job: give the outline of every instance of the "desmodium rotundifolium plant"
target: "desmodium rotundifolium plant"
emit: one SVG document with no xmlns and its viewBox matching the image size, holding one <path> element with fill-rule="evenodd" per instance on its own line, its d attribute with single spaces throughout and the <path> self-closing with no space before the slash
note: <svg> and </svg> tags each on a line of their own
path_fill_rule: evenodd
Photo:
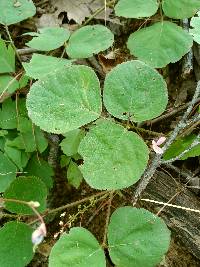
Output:
<svg viewBox="0 0 200 267">
<path fill-rule="evenodd" d="M 193 39 L 200 43 L 199 17 L 192 17 L 190 31 L 186 32 L 173 21 L 180 19 L 191 18 L 200 8 L 200 2 L 196 0 L 159 0 L 119 0 L 114 7 L 116 16 L 128 18 L 142 18 L 153 16 L 159 9 L 162 20 L 140 29 L 129 36 L 126 46 L 137 59 L 119 64 L 107 74 L 102 89 L 98 77 L 92 68 L 74 63 L 76 59 L 87 58 L 107 49 L 114 44 L 114 35 L 107 27 L 100 25 L 89 25 L 83 26 L 73 32 L 60 27 L 48 27 L 24 34 L 34 37 L 26 45 L 39 51 L 34 53 L 29 63 L 22 62 L 11 36 L 8 27 L 35 15 L 36 9 L 31 0 L 9 1 L 0 1 L 0 24 L 4 25 L 10 45 L 0 38 L 0 99 L 1 103 L 0 118 L 0 189 L 2 193 L 1 204 L 4 211 L 10 212 L 4 214 L 17 219 L 7 222 L 0 230 L 0 267 L 24 267 L 33 259 L 33 248 L 42 242 L 47 233 L 44 216 L 47 209 L 46 199 L 53 186 L 53 168 L 45 158 L 49 147 L 43 131 L 54 134 L 61 134 L 65 137 L 60 144 L 63 154 L 61 158 L 61 167 L 67 167 L 68 182 L 78 189 L 83 178 L 93 189 L 106 190 L 95 195 L 95 202 L 103 196 L 109 197 L 110 205 L 115 190 L 125 189 L 139 181 L 148 165 L 149 149 L 143 139 L 136 133 L 130 130 L 127 122 L 140 123 L 157 117 L 165 111 L 168 100 L 167 84 L 155 68 L 160 68 L 181 59 L 192 47 Z M 116 208 L 110 217 L 110 210 L 106 222 L 103 244 L 99 243 L 91 232 L 82 227 L 72 227 L 68 233 L 63 233 L 52 249 L 49 258 L 49 267 L 75 266 L 84 267 L 93 266 L 106 267 L 104 248 L 108 249 L 110 258 L 116 266 L 125 267 L 154 267 L 161 261 L 169 246 L 170 240 L 170 232 L 162 219 L 148 211 L 130 206 Z M 197 137 L 193 135 L 186 140 L 178 139 L 164 155 L 165 161 L 175 158 L 189 147 Z M 63 46 L 69 59 L 55 57 L 38 52 L 48 52 Z M 28 224 L 21 221 L 26 216 L 37 216 L 38 225 L 34 229 Z M 163 150 L 158 146 L 166 140 L 162 138 L 153 143 L 154 151 L 162 156 Z M 200 155 L 199 144 L 195 143 L 188 156 Z M 23 69 L 17 72 L 15 61 L 16 56 Z M 177 153 L 180 142 L 184 143 L 184 148 Z M 78 165 L 76 159 L 81 159 L 83 163 Z M 31 86 L 26 98 L 26 88 Z M 106 117 L 102 111 L 104 107 L 107 111 Z M 60 211 L 71 205 L 67 203 Z M 90 200 L 86 198 L 79 203 Z M 38 80 L 32 83 L 32 79 Z"/>
</svg>

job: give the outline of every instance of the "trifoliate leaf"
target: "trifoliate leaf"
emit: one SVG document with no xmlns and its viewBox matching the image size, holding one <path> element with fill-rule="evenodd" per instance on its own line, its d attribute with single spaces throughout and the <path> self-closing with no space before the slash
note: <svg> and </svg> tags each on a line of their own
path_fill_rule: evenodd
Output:
<svg viewBox="0 0 200 267">
<path fill-rule="evenodd" d="M 166 0 L 162 1 L 162 7 L 165 14 L 167 16 L 171 18 L 180 19 L 189 18 L 193 16 L 200 8 L 200 1 L 198 0 Z"/>
<path fill-rule="evenodd" d="M 31 159 L 29 161 L 24 171 L 28 177 L 29 176 L 32 175 L 40 178 L 45 184 L 48 189 L 51 189 L 53 185 L 53 182 L 52 177 L 54 174 L 54 172 L 51 166 L 45 160 L 40 158 L 40 159 L 35 155 L 33 155 Z"/>
<path fill-rule="evenodd" d="M 190 22 L 190 26 L 194 28 L 192 29 L 190 29 L 189 32 L 193 37 L 194 41 L 198 43 L 199 45 L 200 43 L 200 11 L 197 13 L 198 17 L 193 17 Z"/>
<path fill-rule="evenodd" d="M 180 27 L 173 23 L 168 21 L 163 21 L 165 22 L 160 22 L 156 23 L 149 27 L 144 28 L 135 32 L 130 35 L 128 40 L 127 45 L 131 53 L 137 57 L 141 60 L 149 64 L 155 68 L 160 68 L 164 67 L 171 62 L 174 63 L 181 59 L 181 57 L 189 51 L 192 46 L 193 42 L 191 35 Z"/>
<path fill-rule="evenodd" d="M 72 267 L 76 266 L 77 267 L 86 267 L 91 266 L 106 267 L 106 262 L 104 253 L 101 247 L 98 243 L 95 237 L 87 230 L 83 228 L 79 227 L 71 228 L 68 234 L 64 233 L 56 243 L 53 247 L 50 254 L 49 263 L 49 267 L 66 267 L 64 266 Z"/>
<path fill-rule="evenodd" d="M 23 63 L 23 66 L 25 70 L 27 75 L 35 79 L 41 79 L 46 76 L 46 75 L 56 71 L 60 70 L 71 63 L 72 61 L 70 60 L 58 58 L 50 56 L 43 55 L 34 53 L 30 62 L 31 63 Z"/>
<path fill-rule="evenodd" d="M 136 60 L 123 63 L 114 68 L 110 72 L 106 77 L 104 85 L 104 89 L 103 100 L 106 108 L 108 112 L 119 119 L 130 120 L 137 122 L 148 120 L 156 117 L 160 115 L 165 110 L 167 103 L 168 99 L 167 92 L 167 86 L 164 80 L 160 74 L 155 70 L 149 66 L 144 63 Z"/>
<path fill-rule="evenodd" d="M 46 206 L 47 189 L 45 184 L 42 182 L 40 178 L 36 177 L 24 177 L 22 176 L 17 178 L 13 181 L 5 192 L 4 195 L 5 198 L 14 199 L 25 201 L 27 202 L 32 201 L 36 201 L 40 203 L 40 206 L 36 209 L 40 212 L 42 212 L 45 210 Z M 11 212 L 19 214 L 35 214 L 29 206 L 25 204 L 22 204 L 14 202 L 6 202 L 5 204 L 5 208 Z"/>
<path fill-rule="evenodd" d="M 32 230 L 31 227 L 24 223 L 15 221 L 13 221 L 6 223 L 0 230 L 0 266 L 5 267 L 9 267 L 13 266 L 18 267 L 24 267 L 28 265 L 28 263 L 32 260 L 33 256 L 33 248 L 32 244 L 31 239 Z"/>
<path fill-rule="evenodd" d="M 83 177 L 81 172 L 78 167 L 78 166 L 75 162 L 71 161 L 68 168 L 67 173 L 67 179 L 70 185 L 71 185 L 78 189 L 82 181 Z"/>
<path fill-rule="evenodd" d="M 92 188 L 99 189 L 105 189 L 112 190 L 125 188 L 131 186 L 139 180 L 147 164 L 148 158 L 148 148 L 142 139 L 135 133 L 129 132 L 121 126 L 110 121 L 105 120 L 98 124 L 90 130 L 81 142 L 79 148 L 79 152 L 85 162 L 79 166 L 85 180 Z"/>
<path fill-rule="evenodd" d="M 33 16 L 36 12 L 36 9 L 32 1 L 33 0 L 21 0 L 17 1 L 17 0 L 4 0 L 0 1 L 0 24 L 9 25 L 17 23 L 26 19 Z"/>
<path fill-rule="evenodd" d="M 5 43 L 1 38 L 0 41 L 0 73 L 4 73 L 13 72 L 15 71 L 15 53 L 13 49 L 10 44 L 7 48 Z M 2 11 L 1 7 L 2 3 L 3 2 L 0 2 L 0 14 Z"/>
<path fill-rule="evenodd" d="M 71 156 L 77 153 L 78 151 L 78 147 L 85 134 L 83 130 L 79 129 L 75 129 L 75 130 L 68 132 L 65 135 L 65 137 L 60 144 L 62 150 L 64 154 L 68 155 L 66 156 Z"/>
<path fill-rule="evenodd" d="M 111 217 L 110 222 L 108 229 L 108 240 L 109 254 L 113 263 L 117 266 L 122 266 L 131 267 L 135 266 L 140 267 L 155 267 L 161 261 L 163 256 L 167 251 L 169 247 L 170 241 L 170 232 L 165 224 L 163 220 L 146 210 L 144 209 L 138 209 L 131 207 L 126 206 L 126 207 L 119 208 L 113 213 Z"/>
<path fill-rule="evenodd" d="M 114 40 L 114 36 L 112 32 L 106 27 L 102 25 L 88 25 L 90 26 L 85 26 L 75 31 L 71 36 L 69 40 L 68 45 L 66 49 L 67 54 L 72 58 L 86 58 L 90 57 L 94 54 L 96 54 L 107 49 L 108 48 L 113 45 Z"/>
<path fill-rule="evenodd" d="M 119 0 L 115 7 L 115 12 L 117 16 L 120 16 L 128 18 L 134 18 L 147 17 L 151 16 L 155 14 L 157 10 L 159 5 L 157 1 L 158 0 L 134 0 L 136 1 L 130 0 Z"/>
<path fill-rule="evenodd" d="M 25 34 L 29 35 L 34 36 L 32 40 L 25 44 L 28 46 L 32 48 L 37 49 L 41 51 L 50 51 L 55 49 L 58 48 L 63 45 L 65 41 L 67 41 L 70 35 L 70 33 L 67 29 L 63 28 L 55 27 L 48 27 L 44 28 L 39 29 L 39 33 L 29 32 Z"/>
<path fill-rule="evenodd" d="M 99 81 L 94 71 L 89 67 L 78 65 L 80 66 L 70 66 L 63 70 L 47 76 L 42 80 L 36 82 L 31 88 L 27 98 L 27 105 L 28 113 L 32 121 L 42 129 L 48 132 L 55 133 L 64 133 L 78 128 L 97 119 L 101 113 L 101 98 Z"/>
<path fill-rule="evenodd" d="M 16 167 L 1 151 L 0 154 L 0 192 L 4 192 L 13 180 L 15 179 L 16 175 L 17 168 Z"/>
</svg>

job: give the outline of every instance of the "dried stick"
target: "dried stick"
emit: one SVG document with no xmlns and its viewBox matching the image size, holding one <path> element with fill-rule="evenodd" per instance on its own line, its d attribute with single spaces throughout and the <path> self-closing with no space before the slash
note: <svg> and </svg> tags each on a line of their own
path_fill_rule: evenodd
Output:
<svg viewBox="0 0 200 267">
<path fill-rule="evenodd" d="M 134 193 L 134 199 L 133 204 L 134 206 L 140 196 L 147 186 L 155 172 L 162 162 L 161 157 L 162 159 L 162 154 L 156 154 L 149 166 L 146 170 L 137 187 Z M 200 80 L 197 84 L 197 85 L 193 98 L 184 114 L 182 118 L 177 125 L 166 142 L 166 143 L 163 148 L 164 153 L 170 145 L 171 145 L 178 135 L 180 131 L 184 129 L 187 125 L 187 118 L 190 113 L 192 110 L 196 102 L 196 101 L 200 94 Z"/>
</svg>

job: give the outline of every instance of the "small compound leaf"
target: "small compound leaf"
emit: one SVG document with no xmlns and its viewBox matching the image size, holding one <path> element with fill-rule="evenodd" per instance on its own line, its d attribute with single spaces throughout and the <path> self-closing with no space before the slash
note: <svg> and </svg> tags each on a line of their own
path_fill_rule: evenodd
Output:
<svg viewBox="0 0 200 267">
<path fill-rule="evenodd" d="M 107 49 L 108 48 L 113 44 L 114 40 L 114 36 L 112 32 L 106 27 L 102 25 L 94 25 L 90 26 L 85 26 L 75 31 L 70 37 L 68 45 L 66 49 L 67 54 L 72 58 L 86 58 L 90 57 L 94 54 L 96 54 Z"/>
<path fill-rule="evenodd" d="M 25 44 L 32 48 L 42 51 L 50 51 L 55 49 L 58 48 L 63 45 L 65 41 L 67 41 L 70 35 L 70 33 L 67 29 L 63 28 L 55 27 L 47 27 L 39 30 L 39 33 L 32 33 L 32 34 L 28 32 L 27 35 L 31 35 L 34 36 L 32 40 Z"/>
<path fill-rule="evenodd" d="M 64 154 L 68 155 L 66 156 L 71 156 L 77 153 L 78 151 L 78 147 L 85 134 L 83 130 L 79 129 L 75 129 L 75 130 L 68 132 L 65 134 L 64 135 L 65 137 L 60 144 L 62 150 Z"/>
<path fill-rule="evenodd" d="M 71 160 L 71 161 L 68 168 L 67 173 L 67 179 L 70 185 L 74 186 L 77 190 L 78 189 L 82 181 L 83 177 L 81 171 L 79 169 L 77 164 Z"/>
<path fill-rule="evenodd" d="M 188 149 L 191 144 L 197 139 L 197 136 L 193 134 L 177 139 L 167 150 L 164 154 L 163 157 L 164 160 L 169 160 L 178 156 L 183 152 Z M 194 147 L 184 155 L 184 156 L 180 158 L 180 160 L 184 160 L 190 157 L 200 156 L 200 145 L 197 145 Z"/>
<path fill-rule="evenodd" d="M 1 151 L 0 153 L 0 192 L 3 192 L 7 189 L 11 182 L 15 179 L 16 175 L 17 168 L 16 167 Z"/>
<path fill-rule="evenodd" d="M 171 22 L 165 21 L 163 22 L 159 22 L 149 27 L 144 28 L 133 33 L 129 37 L 127 45 L 131 53 L 137 57 L 141 60 L 147 63 L 156 68 L 160 68 L 164 67 L 171 62 L 174 63 L 181 59 L 181 57 L 189 51 L 192 46 L 193 42 L 192 37 L 189 33 L 185 31 L 180 27 Z"/>
<path fill-rule="evenodd" d="M 194 28 L 192 29 L 190 29 L 189 32 L 193 37 L 194 41 L 198 43 L 199 45 L 200 43 L 200 11 L 197 13 L 198 17 L 193 17 L 190 22 L 190 26 Z"/>
<path fill-rule="evenodd" d="M 7 48 L 5 43 L 1 38 L 0 41 L 0 73 L 4 73 L 13 72 L 15 71 L 15 53 L 13 49 L 10 44 Z M 0 13 L 1 11 L 1 0 L 0 2 Z"/>
<path fill-rule="evenodd" d="M 116 117 L 120 119 L 128 120 L 129 119 L 136 122 L 140 122 L 154 118 L 158 116 L 165 110 L 167 103 L 168 99 L 167 92 L 167 86 L 164 80 L 160 74 L 155 70 L 151 67 L 140 61 L 134 60 L 136 61 L 131 61 L 120 64 L 111 71 L 106 77 L 104 85 L 104 89 L 103 100 L 106 108 L 109 113 Z"/>
<path fill-rule="evenodd" d="M 128 18 L 136 18 L 147 17 L 151 16 L 155 14 L 157 10 L 159 5 L 157 0 L 134 0 L 136 1 L 130 0 L 119 0 L 115 7 L 115 12 L 117 16 L 120 16 Z"/>
<path fill-rule="evenodd" d="M 40 178 L 44 183 L 48 189 L 51 189 L 53 185 L 53 182 L 52 177 L 54 174 L 53 168 L 43 159 L 37 159 L 39 158 L 35 155 L 33 155 L 31 159 L 29 161 L 24 171 L 27 175 L 28 176 L 35 176 Z"/>
<path fill-rule="evenodd" d="M 4 196 L 5 198 L 14 199 L 25 201 L 27 202 L 32 201 L 36 201 L 40 203 L 40 205 L 37 209 L 39 212 L 43 212 L 45 210 L 46 206 L 47 189 L 44 183 L 37 177 L 24 177 L 22 176 L 17 178 L 10 184 L 9 188 L 5 191 Z M 19 214 L 35 214 L 29 206 L 25 204 L 21 204 L 13 202 L 6 202 L 5 204 L 5 208 L 11 212 Z"/>
<path fill-rule="evenodd" d="M 167 16 L 171 18 L 180 19 L 189 18 L 193 16 L 200 8 L 200 1 L 198 0 L 166 0 L 162 1 L 162 7 L 165 14 Z"/>
<path fill-rule="evenodd" d="M 12 221 L 7 223 L 0 229 L 0 266 L 5 267 L 9 267 L 13 266 L 18 267 L 23 267 L 27 266 L 30 261 L 32 260 L 33 256 L 33 248 L 32 244 L 31 239 L 32 230 L 31 227 L 21 222 Z"/>
<path fill-rule="evenodd" d="M 134 266 L 141 267 L 153 267 L 157 265 L 162 259 L 163 255 L 167 252 L 170 242 L 170 232 L 165 224 L 163 220 L 146 210 L 144 209 L 138 209 L 131 207 L 127 206 L 125 207 L 119 208 L 113 213 L 111 217 L 110 222 L 108 229 L 108 240 L 109 252 L 111 259 L 116 266 L 123 266 L 130 267 Z"/>
<path fill-rule="evenodd" d="M 46 75 L 56 71 L 60 70 L 71 63 L 72 61 L 70 60 L 58 58 L 50 56 L 43 55 L 34 53 L 30 62 L 31 63 L 24 63 L 22 64 L 26 72 L 26 75 L 32 78 L 37 79 L 41 79 L 46 76 Z"/>
<path fill-rule="evenodd" d="M 33 0 L 22 0 L 18 1 L 14 0 L 3 0 L 1 1 L 0 2 L 0 24 L 9 25 L 17 23 L 35 15 L 36 11 L 36 9 L 32 1 Z"/>
<path fill-rule="evenodd" d="M 78 128 L 97 119 L 101 113 L 101 98 L 99 81 L 94 71 L 90 67 L 80 66 L 70 66 L 63 70 L 47 76 L 42 80 L 36 82 L 31 88 L 27 98 L 27 105 L 28 113 L 32 121 L 42 129 L 48 132 L 55 133 L 64 133 Z"/>
<path fill-rule="evenodd" d="M 105 120 L 92 128 L 90 130 L 81 142 L 79 148 L 79 153 L 83 158 L 84 164 L 79 166 L 85 180 L 92 188 L 99 189 L 105 189 L 112 190 L 125 188 L 137 182 L 141 176 L 147 164 L 148 158 L 148 148 L 141 138 L 135 133 L 129 132 L 121 126 L 110 121 Z"/>
<path fill-rule="evenodd" d="M 64 266 L 72 267 L 76 266 L 77 267 L 86 267 L 91 266 L 106 267 L 105 255 L 101 247 L 95 237 L 87 230 L 81 227 L 75 227 L 71 228 L 69 234 L 64 233 L 56 243 L 53 247 L 50 254 L 49 263 L 49 267 L 66 267 Z"/>
</svg>

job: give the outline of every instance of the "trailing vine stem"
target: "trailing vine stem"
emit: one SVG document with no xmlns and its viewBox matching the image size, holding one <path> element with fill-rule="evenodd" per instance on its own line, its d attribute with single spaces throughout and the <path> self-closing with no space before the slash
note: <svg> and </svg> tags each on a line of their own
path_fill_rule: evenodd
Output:
<svg viewBox="0 0 200 267">
<path fill-rule="evenodd" d="M 139 183 L 134 193 L 133 198 L 133 205 L 135 205 L 137 201 L 140 197 L 142 193 L 146 188 L 154 174 L 156 170 L 162 163 L 167 163 L 163 161 L 162 160 L 162 154 L 156 154 L 149 165 Z M 190 113 L 195 105 L 196 101 L 200 94 L 200 81 L 198 81 L 196 89 L 193 98 L 184 114 L 182 118 L 174 129 L 169 137 L 166 142 L 163 148 L 162 148 L 164 153 L 174 141 L 182 129 L 183 130 L 187 125 L 187 118 Z"/>
</svg>

